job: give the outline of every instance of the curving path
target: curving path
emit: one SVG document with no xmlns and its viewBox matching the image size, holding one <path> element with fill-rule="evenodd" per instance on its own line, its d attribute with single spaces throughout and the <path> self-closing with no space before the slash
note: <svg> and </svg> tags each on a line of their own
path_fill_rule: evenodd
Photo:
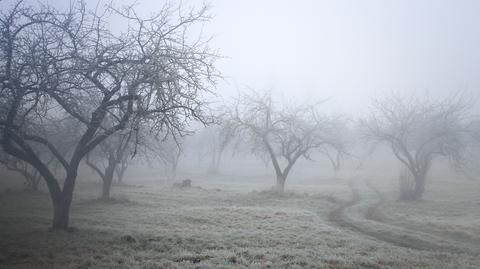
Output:
<svg viewBox="0 0 480 269">
<path fill-rule="evenodd" d="M 329 220 L 339 226 L 396 246 L 417 250 L 438 251 L 442 251 L 461 254 L 463 253 L 476 255 L 480 254 L 479 248 L 463 242 L 455 241 L 429 233 L 395 225 L 390 224 L 382 221 L 382 215 L 379 208 L 384 202 L 384 198 L 382 194 L 367 182 L 358 186 L 352 181 L 348 184 L 352 192 L 352 198 L 348 201 L 340 205 L 329 213 Z"/>
</svg>

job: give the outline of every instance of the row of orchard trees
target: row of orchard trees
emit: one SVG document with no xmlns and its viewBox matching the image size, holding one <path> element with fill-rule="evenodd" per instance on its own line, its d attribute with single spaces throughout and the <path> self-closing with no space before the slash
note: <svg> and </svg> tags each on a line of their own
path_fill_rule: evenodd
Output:
<svg viewBox="0 0 480 269">
<path fill-rule="evenodd" d="M 175 170 L 180 151 L 161 141 L 165 138 L 175 142 L 175 137 L 189 133 L 191 121 L 212 122 L 204 98 L 212 89 L 218 76 L 214 68 L 216 55 L 202 38 L 193 39 L 192 25 L 209 19 L 205 9 L 185 12 L 177 7 L 166 5 L 156 14 L 147 18 L 140 17 L 132 7 L 117 9 L 109 5 L 90 12 L 82 2 L 74 2 L 66 12 L 47 6 L 28 6 L 19 2 L 0 14 L 0 142 L 2 149 L 0 161 L 11 169 L 21 172 L 36 187 L 41 179 L 47 184 L 54 210 L 52 229 L 67 229 L 71 204 L 80 163 L 84 161 L 104 180 L 102 196 L 108 198 L 114 174 L 121 179 L 132 156 L 151 152 L 169 162 Z M 276 190 L 283 193 L 287 177 L 300 158 L 310 159 L 315 155 L 324 155 L 337 170 L 345 157 L 351 155 L 352 131 L 356 129 L 369 141 L 388 145 L 395 156 L 408 171 L 407 183 L 401 194 L 402 199 L 419 199 L 423 194 L 428 173 L 433 161 L 439 157 L 448 158 L 455 167 L 462 170 L 468 156 L 477 156 L 472 150 L 480 138 L 479 121 L 471 117 L 470 107 L 460 96 L 444 100 L 394 96 L 373 102 L 370 116 L 357 122 L 343 117 L 321 113 L 321 103 L 298 104 L 292 102 L 280 103 L 274 101 L 270 93 L 253 91 L 242 94 L 222 110 L 218 118 L 219 126 L 212 142 L 212 158 L 211 173 L 218 170 L 222 154 L 228 144 L 236 138 L 241 138 L 239 143 L 248 144 L 254 154 L 272 163 L 276 176 Z M 111 29 L 108 22 L 115 22 L 119 29 Z"/>
<path fill-rule="evenodd" d="M 467 173 L 477 161 L 480 154 L 480 120 L 474 114 L 474 103 L 459 94 L 444 99 L 396 94 L 373 100 L 367 116 L 359 119 L 347 119 L 341 116 L 328 115 L 320 111 L 322 103 L 296 104 L 290 101 L 285 103 L 275 102 L 270 92 L 255 92 L 251 91 L 240 95 L 233 103 L 226 106 L 222 115 L 222 123 L 217 135 L 225 139 L 231 137 L 239 139 L 241 143 L 250 145 L 253 153 L 271 163 L 276 175 L 276 191 L 283 192 L 286 180 L 293 166 L 300 158 L 311 159 L 312 155 L 326 157 L 337 171 L 346 157 L 358 158 L 354 151 L 355 142 L 370 145 L 383 144 L 390 148 L 392 153 L 404 169 L 400 186 L 400 200 L 419 200 L 424 193 L 426 181 L 433 162 L 437 159 L 447 159 L 455 170 Z"/>
<path fill-rule="evenodd" d="M 66 11 L 57 9 L 49 5 L 28 6 L 22 2 L 17 2 L 1 12 L 0 19 L 0 140 L 5 159 L 13 167 L 13 163 L 29 166 L 28 170 L 40 175 L 47 185 L 54 208 L 52 229 L 67 229 L 71 204 L 79 166 L 86 157 L 96 149 L 104 153 L 108 161 L 107 168 L 100 173 L 105 182 L 111 180 L 112 163 L 121 163 L 118 150 L 133 143 L 135 148 L 142 131 L 158 136 L 179 135 L 187 133 L 191 119 L 206 122 L 210 121 L 205 109 L 203 96 L 212 90 L 217 75 L 213 65 L 216 56 L 209 48 L 203 38 L 192 38 L 191 25 L 208 19 L 205 8 L 188 12 L 167 4 L 157 13 L 147 18 L 140 18 L 132 7 L 118 9 L 111 6 L 99 7 L 94 11 L 89 11 L 83 2 L 74 1 Z M 112 29 L 110 22 L 114 22 L 118 29 Z"/>
</svg>

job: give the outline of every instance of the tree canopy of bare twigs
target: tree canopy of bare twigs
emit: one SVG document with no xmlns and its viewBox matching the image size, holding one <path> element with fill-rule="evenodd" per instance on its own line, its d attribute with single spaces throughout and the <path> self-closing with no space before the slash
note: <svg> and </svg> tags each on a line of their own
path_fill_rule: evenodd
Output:
<svg viewBox="0 0 480 269">
<path fill-rule="evenodd" d="M 338 122 L 338 118 L 327 117 L 319 112 L 319 103 L 311 105 L 307 104 L 299 105 L 290 104 L 286 105 L 275 103 L 270 92 L 251 93 L 242 93 L 234 104 L 227 111 L 226 118 L 230 123 L 236 135 L 247 138 L 254 153 L 261 157 L 270 160 L 276 173 L 276 192 L 283 192 L 286 180 L 292 168 L 300 158 L 311 159 L 312 153 L 322 153 L 335 151 L 341 154 L 345 152 L 343 141 L 339 140 L 335 134 Z"/>
<path fill-rule="evenodd" d="M 154 133 L 181 134 L 189 131 L 188 123 L 192 120 L 208 122 L 209 118 L 205 110 L 204 95 L 212 90 L 217 74 L 213 65 L 216 56 L 203 38 L 191 39 L 188 31 L 193 24 L 207 20 L 206 9 L 186 12 L 167 4 L 156 14 L 148 18 L 140 18 L 132 7 L 117 9 L 110 6 L 99 8 L 94 12 L 89 11 L 83 2 L 73 2 L 68 10 L 58 10 L 49 5 L 29 6 L 20 1 L 0 13 L 0 141 L 5 152 L 33 166 L 43 177 L 49 190 L 54 208 L 52 229 L 67 229 L 70 209 L 79 163 L 88 153 L 110 136 L 126 128 L 136 129 L 136 124 L 141 122 L 149 126 Z M 78 128 L 71 149 L 66 155 L 59 151 L 57 141 L 52 141 L 48 134 L 56 131 L 45 129 L 68 119 Z M 33 149 L 34 145 L 40 145 L 51 152 L 64 170 L 60 179 Z M 112 31 L 107 23 L 114 18 L 122 28 L 118 31 Z"/>
<path fill-rule="evenodd" d="M 442 100 L 435 100 L 413 96 L 405 97 L 393 94 L 394 95 L 381 99 L 374 99 L 372 105 L 369 117 L 361 121 L 361 126 L 366 139 L 376 143 L 383 143 L 390 147 L 395 156 L 410 173 L 402 177 L 407 180 L 413 180 L 413 182 L 403 182 L 404 189 L 401 188 L 400 199 L 407 200 L 417 200 L 421 198 L 425 190 L 425 184 L 432 162 L 439 157 L 447 158 L 453 165 L 460 165 L 465 144 L 465 121 L 468 115 L 468 106 L 461 97 L 457 96 Z"/>
</svg>

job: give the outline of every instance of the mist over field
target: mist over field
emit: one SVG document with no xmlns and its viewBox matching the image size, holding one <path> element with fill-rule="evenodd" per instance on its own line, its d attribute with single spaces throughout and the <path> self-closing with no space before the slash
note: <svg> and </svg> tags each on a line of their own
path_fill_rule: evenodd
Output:
<svg viewBox="0 0 480 269">
<path fill-rule="evenodd" d="M 271 0 L 220 1 L 88 0 L 82 1 L 0 0 L 0 268 L 327 268 L 331 269 L 380 268 L 480 268 L 480 51 L 480 2 L 467 0 L 415 1 L 355 1 Z"/>
</svg>

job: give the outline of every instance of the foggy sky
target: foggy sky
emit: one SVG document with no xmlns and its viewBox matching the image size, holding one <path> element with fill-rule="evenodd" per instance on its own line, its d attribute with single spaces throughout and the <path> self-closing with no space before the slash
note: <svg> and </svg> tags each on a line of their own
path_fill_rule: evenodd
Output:
<svg viewBox="0 0 480 269">
<path fill-rule="evenodd" d="M 260 89 L 271 89 L 287 98 L 294 95 L 298 98 L 330 98 L 330 106 L 350 114 L 365 109 L 365 105 L 372 96 L 393 91 L 414 91 L 427 92 L 432 95 L 444 95 L 461 90 L 480 93 L 480 15 L 480 1 L 456 0 L 399 0 L 395 1 L 377 0 L 333 0 L 329 1 L 307 0 L 294 1 L 282 0 L 244 0 L 240 1 L 212 0 L 206 2 L 211 4 L 210 14 L 214 16 L 213 20 L 204 26 L 205 36 L 214 35 L 211 46 L 218 49 L 223 58 L 218 63 L 218 68 L 227 79 L 218 85 L 220 95 L 229 96 L 247 86 Z M 137 8 L 147 14 L 160 8 L 164 1 L 150 0 L 137 0 Z M 201 1 L 184 1 L 182 5 L 201 5 Z M 97 1 L 88 0 L 89 8 L 94 8 Z M 114 1 L 115 5 L 132 2 L 131 0 Z M 48 1 L 56 5 L 63 5 L 65 1 Z"/>
<path fill-rule="evenodd" d="M 313 0 L 293 1 L 253 1 L 218 1 L 213 1 L 215 18 L 211 25 L 212 31 L 217 33 L 215 43 L 229 59 L 222 61 L 220 68 L 236 83 L 257 87 L 278 89 L 287 95 L 305 93 L 322 98 L 330 96 L 335 104 L 346 111 L 354 111 L 372 96 L 387 91 L 426 91 L 435 95 L 461 90 L 480 92 L 480 15 L 480 1 L 387 1 L 383 0 L 355 1 L 317 1 Z"/>
</svg>

